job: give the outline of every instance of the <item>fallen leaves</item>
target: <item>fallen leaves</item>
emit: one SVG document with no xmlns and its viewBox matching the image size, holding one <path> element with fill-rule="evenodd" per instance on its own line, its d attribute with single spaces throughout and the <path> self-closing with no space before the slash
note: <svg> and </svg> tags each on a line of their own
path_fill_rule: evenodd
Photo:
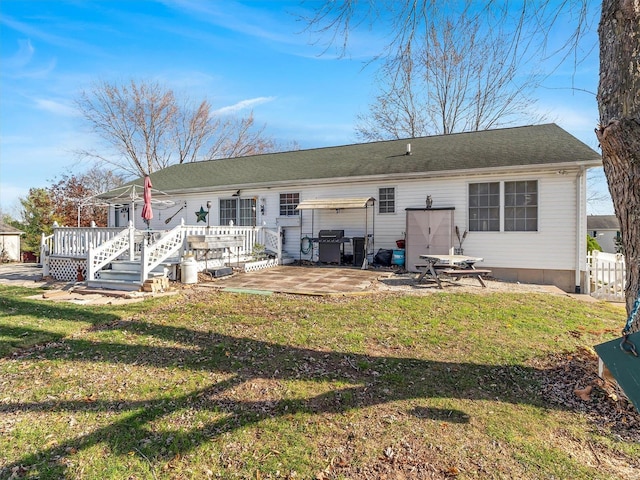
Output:
<svg viewBox="0 0 640 480">
<path fill-rule="evenodd" d="M 591 393 L 593 389 L 592 385 L 588 385 L 588 386 L 582 389 L 574 389 L 574 392 L 581 400 L 586 401 L 590 401 L 591 399 Z"/>
<path fill-rule="evenodd" d="M 590 347 L 582 347 L 571 353 L 566 353 L 551 355 L 539 365 L 542 394 L 546 400 L 574 411 L 583 412 L 589 419 L 593 423 L 604 431 L 612 432 L 627 440 L 640 443 L 640 413 L 622 395 L 618 395 L 610 383 L 598 377 L 598 358 L 595 352 Z"/>
</svg>

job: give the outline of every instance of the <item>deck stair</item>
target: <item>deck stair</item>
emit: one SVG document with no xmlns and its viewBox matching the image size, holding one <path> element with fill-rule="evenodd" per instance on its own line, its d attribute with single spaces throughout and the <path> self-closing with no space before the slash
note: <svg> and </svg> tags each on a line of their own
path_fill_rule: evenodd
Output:
<svg viewBox="0 0 640 480">
<path fill-rule="evenodd" d="M 137 291 L 141 289 L 144 283 L 141 279 L 141 266 L 139 258 L 132 260 L 117 260 L 110 263 L 111 268 L 99 270 L 99 278 L 87 281 L 87 286 L 91 288 L 98 288 L 128 291 Z M 168 263 L 163 263 L 150 272 L 148 278 L 150 279 L 163 277 L 167 277 L 168 271 Z"/>
</svg>

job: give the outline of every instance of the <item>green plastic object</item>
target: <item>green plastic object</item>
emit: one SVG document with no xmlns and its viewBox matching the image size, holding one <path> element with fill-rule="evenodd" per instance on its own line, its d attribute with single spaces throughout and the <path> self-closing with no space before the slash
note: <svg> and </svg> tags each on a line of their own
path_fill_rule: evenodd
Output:
<svg viewBox="0 0 640 480">
<path fill-rule="evenodd" d="M 594 348 L 600 358 L 634 406 L 640 413 L 640 356 L 636 356 L 620 347 L 622 339 L 616 339 L 595 346 Z M 636 332 L 628 336 L 628 340 L 632 342 L 638 352 L 640 352 L 640 332 Z"/>
</svg>

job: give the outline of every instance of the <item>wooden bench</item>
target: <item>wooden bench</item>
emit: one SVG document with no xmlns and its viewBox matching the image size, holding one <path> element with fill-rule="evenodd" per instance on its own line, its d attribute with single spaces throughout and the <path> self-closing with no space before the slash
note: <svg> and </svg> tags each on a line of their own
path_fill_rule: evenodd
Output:
<svg viewBox="0 0 640 480">
<path fill-rule="evenodd" d="M 242 247 L 244 244 L 244 236 L 240 235 L 191 235 L 186 237 L 190 248 L 200 250 L 210 250 Z"/>
<path fill-rule="evenodd" d="M 229 261 L 230 259 L 232 249 L 236 249 L 238 258 L 240 249 L 244 246 L 245 238 L 243 235 L 189 235 L 186 240 L 190 249 L 194 250 L 196 253 L 196 260 L 209 258 L 209 252 L 221 252 L 220 255 L 223 255 L 223 251 L 229 250 Z"/>
<path fill-rule="evenodd" d="M 422 282 L 426 275 L 433 273 L 429 269 L 429 264 L 416 264 L 415 266 L 420 272 L 419 276 L 416 278 L 416 282 L 418 283 Z M 440 289 L 441 287 L 442 289 L 440 281 L 438 277 L 439 273 L 444 269 L 448 269 L 451 268 L 451 265 L 441 264 L 437 264 L 432 266 L 436 274 L 437 275 L 433 278 L 437 283 Z"/>
<path fill-rule="evenodd" d="M 443 264 L 437 264 L 433 266 L 435 270 L 449 269 L 453 267 L 451 265 Z M 428 268 L 428 264 L 416 264 L 415 267 L 420 270 Z"/>
<path fill-rule="evenodd" d="M 491 270 L 483 269 L 461 268 L 447 268 L 442 270 L 438 273 L 454 277 L 473 277 L 477 278 L 480 283 L 483 287 L 487 287 L 482 278 L 482 275 L 489 275 L 492 273 Z"/>
</svg>

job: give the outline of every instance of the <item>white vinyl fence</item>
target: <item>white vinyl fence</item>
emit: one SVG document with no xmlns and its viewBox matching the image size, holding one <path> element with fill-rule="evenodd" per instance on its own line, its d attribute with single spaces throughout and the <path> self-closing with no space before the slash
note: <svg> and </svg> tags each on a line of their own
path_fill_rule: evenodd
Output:
<svg viewBox="0 0 640 480">
<path fill-rule="evenodd" d="M 587 258 L 587 272 L 588 276 L 587 289 L 586 293 L 596 298 L 609 301 L 614 301 L 625 302 L 625 297 L 624 291 L 626 275 L 624 255 L 618 254 L 613 254 L 594 250 Z"/>
</svg>

